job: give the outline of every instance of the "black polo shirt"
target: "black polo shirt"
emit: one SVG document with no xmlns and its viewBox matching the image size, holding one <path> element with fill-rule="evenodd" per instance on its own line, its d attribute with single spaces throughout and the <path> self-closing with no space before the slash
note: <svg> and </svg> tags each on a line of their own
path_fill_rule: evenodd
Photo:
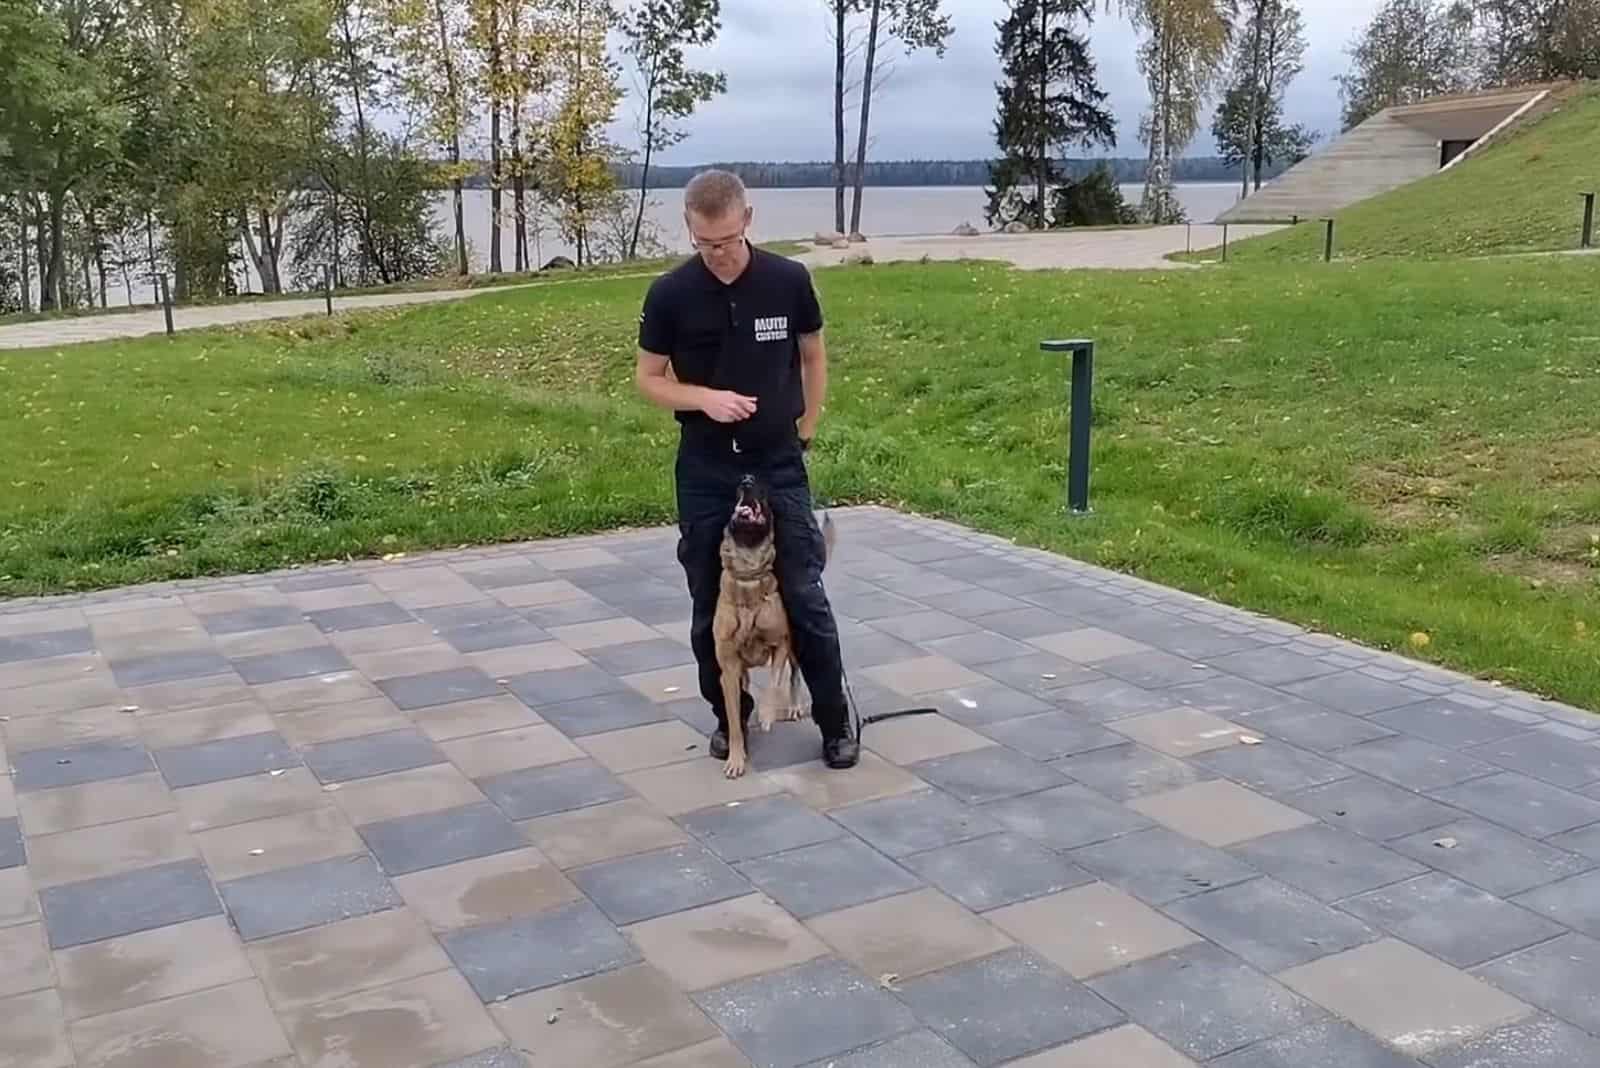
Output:
<svg viewBox="0 0 1600 1068">
<path fill-rule="evenodd" d="M 805 410 L 798 337 L 821 330 L 824 321 L 809 272 L 802 264 L 751 246 L 750 264 L 731 284 L 716 278 L 697 254 L 653 282 L 646 296 L 640 318 L 639 345 L 645 351 L 669 357 L 675 377 L 681 382 L 737 392 L 758 399 L 757 413 L 747 421 L 724 426 L 698 411 L 675 413 L 684 428 L 685 440 L 719 444 L 737 442 L 740 451 L 767 451 L 793 442 L 796 422 Z"/>
</svg>

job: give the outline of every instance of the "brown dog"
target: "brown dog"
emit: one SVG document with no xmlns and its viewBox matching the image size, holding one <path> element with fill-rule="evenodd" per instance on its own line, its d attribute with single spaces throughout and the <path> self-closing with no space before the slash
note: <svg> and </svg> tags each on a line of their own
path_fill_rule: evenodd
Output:
<svg viewBox="0 0 1600 1068">
<path fill-rule="evenodd" d="M 737 778 L 745 773 L 748 759 L 743 719 L 739 711 L 751 668 L 768 666 L 770 683 L 758 703 L 757 716 L 763 730 L 769 730 L 775 721 L 801 719 L 806 714 L 799 701 L 799 676 L 793 657 L 791 633 L 775 569 L 776 549 L 774 524 L 765 492 L 750 475 L 741 482 L 734 511 L 726 527 L 720 549 L 722 570 L 713 633 L 728 722 L 729 751 L 724 770 L 727 778 Z M 825 564 L 833 549 L 834 529 L 830 518 L 824 517 Z"/>
</svg>

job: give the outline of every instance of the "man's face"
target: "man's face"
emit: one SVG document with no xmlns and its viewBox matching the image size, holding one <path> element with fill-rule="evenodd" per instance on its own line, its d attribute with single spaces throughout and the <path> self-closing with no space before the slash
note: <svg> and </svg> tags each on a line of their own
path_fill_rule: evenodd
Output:
<svg viewBox="0 0 1600 1068">
<path fill-rule="evenodd" d="M 704 216 L 692 211 L 686 211 L 685 219 L 693 245 L 709 266 L 713 267 L 730 265 L 737 262 L 743 251 L 745 238 L 752 216 L 751 206 L 745 205 L 713 217 Z"/>
</svg>

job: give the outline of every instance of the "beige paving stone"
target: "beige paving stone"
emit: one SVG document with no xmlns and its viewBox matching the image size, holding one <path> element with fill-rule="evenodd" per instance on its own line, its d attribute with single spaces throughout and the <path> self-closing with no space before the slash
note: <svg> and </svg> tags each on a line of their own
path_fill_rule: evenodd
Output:
<svg viewBox="0 0 1600 1068">
<path fill-rule="evenodd" d="M 506 678 L 538 671 L 555 670 L 585 666 L 590 662 L 577 652 L 557 641 L 543 641 L 536 643 L 466 654 L 469 661 L 494 678 Z"/>
<path fill-rule="evenodd" d="M 1135 899 L 1101 882 L 989 911 L 985 917 L 1016 940 L 1032 948 L 1080 980 L 1198 942 L 1198 936 Z"/>
<path fill-rule="evenodd" d="M 1240 744 L 1239 735 L 1248 733 L 1241 727 L 1208 713 L 1193 708 L 1177 708 L 1166 711 L 1141 715 L 1108 723 L 1109 728 L 1162 753 L 1181 758 Z"/>
<path fill-rule="evenodd" d="M 183 610 L 184 606 L 180 598 L 172 595 L 150 594 L 145 596 L 119 598 L 105 603 L 83 605 L 83 613 L 91 623 L 106 617 L 119 616 L 135 620 L 144 614 L 168 610 Z"/>
<path fill-rule="evenodd" d="M 22 717 L 0 724 L 0 733 L 9 752 L 20 753 L 33 750 L 69 746 L 97 740 L 125 740 L 138 736 L 136 717 L 121 711 L 122 706 L 112 704 L 52 714 Z"/>
<path fill-rule="evenodd" d="M 997 952 L 1014 944 L 1006 934 L 936 890 L 925 889 L 878 900 L 809 919 L 806 924 L 841 956 L 872 977 L 890 974 L 906 979 Z"/>
<path fill-rule="evenodd" d="M 316 590 L 290 592 L 285 595 L 288 602 L 303 612 L 310 612 L 336 608 L 376 603 L 391 600 L 387 594 L 370 583 L 361 583 L 352 585 Z"/>
<path fill-rule="evenodd" d="M 0 691 L 80 683 L 94 678 L 105 684 L 114 684 L 114 680 L 105 661 L 99 653 L 81 653 L 0 665 Z M 96 699 L 95 704 L 104 703 Z"/>
<path fill-rule="evenodd" d="M 61 950 L 54 954 L 64 1008 L 69 1020 L 98 1016 L 198 991 L 252 979 L 253 973 L 235 932 L 225 917 L 215 916 Z"/>
<path fill-rule="evenodd" d="M 0 1000 L 0 1053 L 0 1068 L 73 1068 L 76 1063 L 67 1034 L 58 993 L 51 988 Z"/>
<path fill-rule="evenodd" d="M 341 784 L 331 795 L 355 826 L 482 802 L 486 800 L 481 791 L 452 764 L 444 763 Z"/>
<path fill-rule="evenodd" d="M 505 694 L 467 701 L 448 703 L 423 710 L 415 716 L 413 723 L 436 743 L 535 725 L 543 722 L 542 718 L 513 697 Z"/>
<path fill-rule="evenodd" d="M 443 743 L 439 746 L 451 761 L 469 778 L 477 780 L 512 771 L 558 763 L 583 757 L 585 753 L 556 728 L 547 724 L 537 724 L 512 730 L 472 736 Z"/>
<path fill-rule="evenodd" d="M 1142 1028 L 1131 1024 L 1107 1031 L 1010 1063 L 1007 1068 L 1195 1068 L 1195 1063 Z"/>
<path fill-rule="evenodd" d="M 656 640 L 661 637 L 654 629 L 630 617 L 619 617 L 611 619 L 549 628 L 550 635 L 574 650 L 582 651 L 635 642 Z"/>
<path fill-rule="evenodd" d="M 87 626 L 87 619 L 81 609 L 74 607 L 58 607 L 31 610 L 12 614 L 0 615 L 0 637 L 11 637 L 31 634 L 78 629 Z"/>
<path fill-rule="evenodd" d="M 42 888 L 129 871 L 193 857 L 195 853 L 193 843 L 176 814 L 164 814 L 33 838 L 28 841 L 29 867 L 37 886 Z"/>
<path fill-rule="evenodd" d="M 1183 834 L 1215 847 L 1224 847 L 1280 831 L 1289 830 L 1316 822 L 1313 817 L 1230 782 L 1216 780 L 1196 783 L 1163 793 L 1151 795 L 1128 802 L 1129 807 Z"/>
<path fill-rule="evenodd" d="M 641 799 L 628 799 L 520 822 L 519 826 L 527 838 L 548 858 L 563 870 L 685 843 L 689 836 L 678 826 Z"/>
<path fill-rule="evenodd" d="M 985 681 L 981 675 L 955 662 L 939 656 L 929 656 L 867 668 L 863 675 L 901 695 L 914 696 L 979 684 Z"/>
<path fill-rule="evenodd" d="M 626 784 L 647 801 L 668 816 L 678 816 L 693 810 L 732 801 L 741 801 L 777 792 L 777 786 L 764 775 L 748 773 L 739 779 L 726 779 L 722 762 L 707 758 L 629 773 L 620 777 Z"/>
<path fill-rule="evenodd" d="M 660 704 L 699 697 L 698 668 L 694 663 L 621 677 L 621 681 L 653 702 Z"/>
<path fill-rule="evenodd" d="M 187 830 L 192 833 L 268 819 L 315 808 L 325 803 L 324 791 L 305 767 L 286 768 L 277 776 L 270 772 L 175 790 L 174 797 Z"/>
<path fill-rule="evenodd" d="M 138 707 L 141 717 L 200 708 L 217 707 L 247 703 L 257 699 L 259 692 L 246 685 L 234 672 L 219 675 L 132 688 L 126 691 L 127 703 Z"/>
<path fill-rule="evenodd" d="M 632 1068 L 752 1068 L 751 1062 L 724 1038 L 718 1038 L 694 1046 L 637 1062 Z"/>
<path fill-rule="evenodd" d="M 288 626 L 216 636 L 214 640 L 218 649 L 231 658 L 264 655 L 301 649 L 324 644 L 328 639 L 310 622 Z"/>
<path fill-rule="evenodd" d="M 40 917 L 32 880 L 27 865 L 0 870 L 0 929 L 34 921 Z"/>
<path fill-rule="evenodd" d="M 1282 972 L 1277 977 L 1290 988 L 1413 1057 L 1425 1058 L 1445 1047 L 1456 1045 L 1532 1014 L 1532 1008 L 1479 980 L 1395 939 L 1384 939 Z"/>
<path fill-rule="evenodd" d="M 534 847 L 465 861 L 397 877 L 392 881 L 399 893 L 428 925 L 439 931 L 492 923 L 539 912 L 576 900 L 581 894 L 557 866 Z"/>
<path fill-rule="evenodd" d="M 0 819 L 17 817 L 19 813 L 17 797 L 11 778 L 8 774 L 0 776 Z M 0 766 L 10 767 L 9 758 L 4 749 L 0 744 Z"/>
<path fill-rule="evenodd" d="M 503 1044 L 503 1038 L 480 1002 L 459 972 L 448 970 L 296 1009 L 285 1013 L 285 1024 L 304 1068 L 428 1068 Z"/>
<path fill-rule="evenodd" d="M 215 648 L 211 636 L 195 621 L 186 625 L 108 636 L 100 635 L 96 627 L 95 642 L 99 653 L 109 661 L 118 661 L 173 653 L 211 651 Z"/>
<path fill-rule="evenodd" d="M 199 616 L 238 611 L 253 608 L 282 606 L 289 604 L 285 594 L 270 586 L 252 587 L 180 594 L 180 601 L 185 608 Z"/>
<path fill-rule="evenodd" d="M 25 717 L 48 715 L 107 705 L 120 707 L 129 703 L 129 698 L 115 683 L 108 671 L 92 671 L 68 680 L 12 688 L 8 686 L 4 672 L 0 672 L 0 702 L 13 723 Z"/>
<path fill-rule="evenodd" d="M 438 586 L 452 586 L 458 584 L 467 591 L 467 595 L 454 601 L 442 601 L 437 604 L 466 603 L 479 594 L 478 588 L 468 583 L 455 570 L 444 564 L 427 565 L 407 564 L 403 566 L 390 566 L 374 568 L 370 573 L 369 579 L 374 586 L 387 592 L 394 592 L 427 589 Z"/>
<path fill-rule="evenodd" d="M 452 966 L 446 954 L 418 916 L 407 909 L 393 909 L 256 942 L 247 947 L 248 957 L 279 1012 L 446 970 Z"/>
<path fill-rule="evenodd" d="M 376 681 L 468 667 L 472 665 L 466 656 L 436 638 L 427 643 L 411 647 L 392 648 L 365 653 L 352 653 L 347 656 L 351 663 L 370 680 Z"/>
<path fill-rule="evenodd" d="M 697 991 L 809 961 L 829 952 L 828 947 L 804 926 L 763 894 L 750 895 L 653 919 L 623 929 L 647 960 L 684 990 Z"/>
<path fill-rule="evenodd" d="M 375 653 L 393 649 L 423 646 L 439 641 L 437 631 L 425 623 L 408 622 L 381 626 L 334 632 L 325 636 L 325 640 L 343 652 L 348 658 L 357 655 Z"/>
<path fill-rule="evenodd" d="M 613 773 L 620 774 L 696 759 L 707 759 L 706 739 L 697 731 L 677 719 L 588 736 L 577 740 L 577 744 L 594 759 Z"/>
<path fill-rule="evenodd" d="M 564 580 L 553 580 L 519 586 L 505 587 L 492 591 L 493 598 L 510 607 L 530 607 L 590 599 L 578 586 Z"/>
<path fill-rule="evenodd" d="M 175 798 L 158 772 L 151 772 L 125 778 L 25 793 L 17 801 L 17 809 L 25 832 L 31 836 L 49 835 L 104 824 L 168 813 L 175 810 Z M 0 782 L 0 795 L 10 789 L 9 781 Z"/>
<path fill-rule="evenodd" d="M 341 810 L 335 805 L 326 802 L 319 807 L 194 834 L 194 841 L 215 880 L 228 881 L 275 870 L 363 852 L 366 847 Z"/>
<path fill-rule="evenodd" d="M 941 715 L 923 715 L 889 720 L 874 725 L 871 731 L 865 733 L 865 746 L 894 764 L 905 765 L 995 745 L 995 741 Z"/>
<path fill-rule="evenodd" d="M 493 1016 L 518 1047 L 538 1051 L 545 1063 L 593 1068 L 621 1068 L 635 1064 L 642 1058 L 673 1051 L 714 1038 L 718 1030 L 688 997 L 650 964 L 640 964 L 513 998 L 490 1007 Z M 549 1021 L 553 1013 L 558 1019 L 554 1026 Z"/>
<path fill-rule="evenodd" d="M 856 767 L 844 772 L 828 768 L 818 760 L 763 773 L 782 792 L 787 793 L 813 808 L 824 812 L 860 802 L 894 796 L 925 788 L 926 784 L 921 779 L 865 748 Z"/>
<path fill-rule="evenodd" d="M 250 980 L 71 1023 L 71 1039 L 79 1054 L 78 1068 L 171 1068 L 190 1064 L 207 1068 L 248 1068 L 292 1052 L 259 983 Z"/>
<path fill-rule="evenodd" d="M 204 633 L 198 615 L 179 600 L 173 599 L 161 603 L 135 606 L 93 614 L 88 620 L 91 631 L 98 644 L 107 640 L 164 631 L 197 630 Z"/>
<path fill-rule="evenodd" d="M 1125 655 L 1146 652 L 1152 648 L 1145 644 L 1099 628 L 1087 627 L 1070 631 L 1028 639 L 1030 643 L 1045 651 L 1082 664 L 1091 664 Z"/>
<path fill-rule="evenodd" d="M 154 749 L 191 745 L 273 731 L 274 725 L 264 706 L 254 699 L 215 706 L 207 706 L 154 714 L 141 714 L 136 717 L 137 726 L 147 746 Z"/>
<path fill-rule="evenodd" d="M 301 748 L 332 741 L 410 727 L 412 722 L 386 697 L 381 696 L 341 704 L 316 706 L 275 714 L 271 717 L 275 727 L 291 746 Z"/>
<path fill-rule="evenodd" d="M 260 685 L 253 688 L 259 699 L 274 713 L 292 712 L 308 708 L 347 704 L 384 696 L 375 686 L 358 672 L 344 671 L 324 675 Z"/>
<path fill-rule="evenodd" d="M 0 1000 L 53 986 L 55 981 L 44 929 L 42 923 L 31 923 L 0 929 Z"/>
<path fill-rule="evenodd" d="M 658 625 L 656 629 L 668 638 L 686 646 L 692 645 L 691 634 L 692 619 L 686 618 L 670 623 Z"/>
<path fill-rule="evenodd" d="M 490 600 L 487 594 L 458 576 L 452 575 L 403 589 L 393 590 L 390 598 L 401 607 L 412 610 L 485 601 Z"/>
<path fill-rule="evenodd" d="M 530 560 L 550 570 L 557 572 L 575 570 L 591 567 L 600 567 L 621 564 L 622 560 L 607 550 L 591 547 L 573 547 L 569 548 L 537 551 L 529 554 Z"/>
</svg>

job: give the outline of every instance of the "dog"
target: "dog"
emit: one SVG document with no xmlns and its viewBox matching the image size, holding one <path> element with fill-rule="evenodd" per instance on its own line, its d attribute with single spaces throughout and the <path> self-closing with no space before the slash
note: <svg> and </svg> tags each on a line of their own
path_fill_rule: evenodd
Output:
<svg viewBox="0 0 1600 1068">
<path fill-rule="evenodd" d="M 791 630 L 775 568 L 776 552 L 775 528 L 766 490 L 749 474 L 740 483 L 733 511 L 725 528 L 720 548 L 721 576 L 713 627 L 714 647 L 721 676 L 728 727 L 729 750 L 723 773 L 732 780 L 745 774 L 748 758 L 743 718 L 739 712 L 751 668 L 767 666 L 770 682 L 757 705 L 757 717 L 762 730 L 770 730 L 774 722 L 798 720 L 807 715 L 799 700 L 800 675 L 794 661 Z M 832 554 L 835 535 L 831 517 L 824 516 L 824 566 Z"/>
</svg>

